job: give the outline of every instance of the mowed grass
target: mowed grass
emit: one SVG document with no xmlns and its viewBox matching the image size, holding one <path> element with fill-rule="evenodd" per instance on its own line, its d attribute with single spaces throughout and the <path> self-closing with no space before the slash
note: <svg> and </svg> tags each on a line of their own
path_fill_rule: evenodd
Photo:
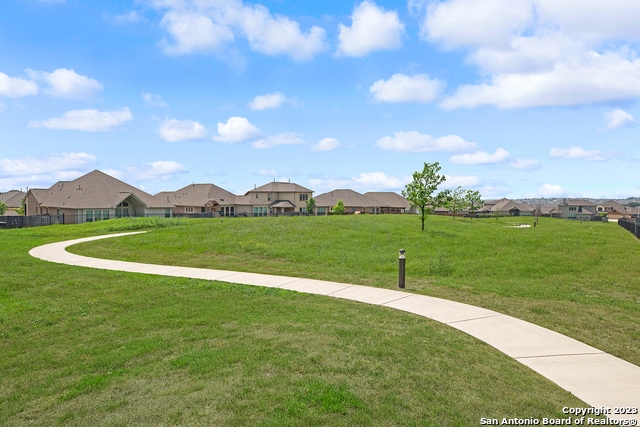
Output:
<svg viewBox="0 0 640 427">
<path fill-rule="evenodd" d="M 1 230 L 0 299 L 0 425 L 430 425 L 477 426 L 481 417 L 562 418 L 562 406 L 583 407 L 583 403 L 525 367 L 475 339 L 427 319 L 379 307 L 280 290 L 204 281 L 105 271 L 53 264 L 31 258 L 27 250 L 43 243 L 130 229 L 151 228 L 150 233 L 75 246 L 74 251 L 112 258 L 286 274 L 395 288 L 398 246 L 407 248 L 407 290 L 465 300 L 484 301 L 547 318 L 566 328 L 571 316 L 554 311 L 555 304 L 602 310 L 603 320 L 610 323 L 609 335 L 620 329 L 633 331 L 638 319 L 638 289 L 631 264 L 622 269 L 607 287 L 613 292 L 608 298 L 583 295 L 574 288 L 536 294 L 532 289 L 518 290 L 515 261 L 535 233 L 546 243 L 553 228 L 565 237 L 594 234 L 602 252 L 602 267 L 618 255 L 630 263 L 638 254 L 634 237 L 609 224 L 579 224 L 545 221 L 536 229 L 502 229 L 507 220 L 473 221 L 429 218 L 429 229 L 421 234 L 416 217 L 364 217 L 320 218 L 266 218 L 223 220 L 143 221 L 116 220 L 77 226 L 57 226 L 18 230 Z M 512 243 L 511 262 L 495 262 L 494 274 L 464 265 L 480 265 L 500 252 L 483 253 L 487 242 L 475 242 L 480 235 L 501 244 L 522 232 Z M 581 273 L 555 264 L 539 271 L 540 277 L 574 277 L 570 285 L 591 292 L 605 286 L 596 281 L 575 280 Z M 631 348 L 638 335 L 629 335 L 627 347 Z M 565 251 L 572 244 L 560 238 Z M 499 286 L 504 278 L 513 288 Z M 465 278 L 465 268 L 476 272 Z M 608 321 L 610 310 L 618 315 Z"/>
<path fill-rule="evenodd" d="M 89 255 L 145 262 L 287 275 L 390 288 L 397 287 L 398 249 L 406 249 L 406 291 L 461 301 L 499 311 L 555 330 L 640 365 L 640 327 L 640 245 L 632 234 L 613 223 L 572 221 L 542 218 L 538 227 L 514 228 L 509 227 L 523 222 L 533 226 L 533 218 L 472 219 L 430 216 L 422 233 L 418 217 L 409 215 L 243 218 L 193 221 L 183 227 L 168 228 L 141 235 L 80 245 L 70 250 Z"/>
</svg>

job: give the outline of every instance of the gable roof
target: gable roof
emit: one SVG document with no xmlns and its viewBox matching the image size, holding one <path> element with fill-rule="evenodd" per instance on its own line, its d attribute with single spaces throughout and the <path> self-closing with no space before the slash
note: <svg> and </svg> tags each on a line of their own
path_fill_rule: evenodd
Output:
<svg viewBox="0 0 640 427">
<path fill-rule="evenodd" d="M 156 194 L 156 197 L 169 203 L 176 206 L 204 206 L 210 202 L 221 205 L 229 205 L 234 204 L 237 196 L 226 190 L 213 184 L 190 184 L 174 192 L 167 191 Z"/>
<path fill-rule="evenodd" d="M 346 207 L 355 207 L 359 208 L 370 207 L 378 207 L 381 205 L 377 201 L 353 190 L 347 189 L 338 189 L 320 195 L 314 198 L 317 207 L 333 207 L 341 199 Z"/>
<path fill-rule="evenodd" d="M 490 201 L 485 202 L 484 206 L 479 210 L 482 212 L 507 212 L 515 208 L 522 212 L 533 212 L 534 208 L 528 204 L 522 203 L 517 202 L 506 198 L 502 198 L 502 199 Z"/>
<path fill-rule="evenodd" d="M 608 200 L 604 202 L 598 205 L 598 206 L 602 206 L 606 208 L 609 208 L 622 214 L 630 214 L 630 213 L 629 209 L 620 203 L 616 201 L 610 200 Z"/>
<path fill-rule="evenodd" d="M 531 206 L 526 204 L 516 202 L 512 200 L 504 199 L 491 208 L 492 211 L 509 211 L 515 208 L 522 212 L 531 212 L 535 209 Z"/>
<path fill-rule="evenodd" d="M 47 190 L 33 189 L 29 191 L 34 194 L 40 206 L 45 207 L 79 209 L 93 208 L 98 209 L 114 208 L 125 199 L 132 195 L 148 208 L 167 208 L 173 206 L 169 203 L 162 200 L 98 170 L 95 170 L 72 181 L 60 181 Z"/>
<path fill-rule="evenodd" d="M 18 208 L 22 205 L 22 200 L 26 197 L 26 193 L 18 190 L 11 190 L 4 193 L 0 193 L 0 201 L 5 203 L 8 208 Z"/>
<path fill-rule="evenodd" d="M 258 187 L 248 191 L 245 195 L 250 193 L 261 192 L 275 193 L 294 192 L 298 193 L 303 192 L 308 192 L 313 193 L 313 191 L 309 189 L 294 183 L 288 182 L 278 182 L 274 181 Z"/>
<path fill-rule="evenodd" d="M 389 207 L 407 209 L 411 208 L 410 202 L 404 197 L 394 192 L 368 192 L 363 195 L 372 199 L 378 202 L 379 207 Z"/>
</svg>

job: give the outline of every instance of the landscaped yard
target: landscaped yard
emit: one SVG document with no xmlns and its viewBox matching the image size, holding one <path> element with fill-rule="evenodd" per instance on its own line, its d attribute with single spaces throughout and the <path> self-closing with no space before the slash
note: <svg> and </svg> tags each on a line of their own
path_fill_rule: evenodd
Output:
<svg viewBox="0 0 640 427">
<path fill-rule="evenodd" d="M 480 305 L 548 327 L 640 365 L 638 321 L 640 317 L 640 270 L 636 262 L 640 249 L 634 236 L 614 224 L 584 223 L 545 219 L 535 228 L 506 228 L 513 220 L 429 218 L 424 234 L 415 215 L 328 217 L 161 221 L 111 220 L 93 224 L 2 231 L 0 298 L 0 371 L 0 424 L 129 425 L 133 424 L 252 425 L 478 425 L 481 417 L 563 417 L 562 406 L 579 407 L 586 405 L 508 357 L 462 333 L 418 316 L 348 301 L 284 291 L 213 282 L 104 271 L 46 263 L 28 256 L 28 249 L 43 243 L 150 226 L 149 233 L 74 246 L 71 251 L 88 255 L 147 262 L 300 276 L 391 288 L 396 288 L 398 249 L 407 249 L 407 290 Z"/>
</svg>

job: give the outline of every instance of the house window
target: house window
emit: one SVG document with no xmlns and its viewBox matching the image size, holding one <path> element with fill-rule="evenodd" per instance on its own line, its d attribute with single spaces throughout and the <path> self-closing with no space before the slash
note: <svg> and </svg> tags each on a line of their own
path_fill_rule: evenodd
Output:
<svg viewBox="0 0 640 427">
<path fill-rule="evenodd" d="M 267 196 L 267 200 L 270 201 L 271 201 L 271 196 L 270 192 Z"/>
<path fill-rule="evenodd" d="M 322 215 L 326 215 L 326 207 L 318 207 L 317 210 L 317 215 L 321 216 Z"/>
<path fill-rule="evenodd" d="M 185 208 L 186 213 L 192 213 L 194 212 L 194 208 L 189 206 Z"/>
<path fill-rule="evenodd" d="M 91 210 L 87 210 L 85 213 L 86 217 L 86 219 L 85 217 L 86 222 L 93 222 L 93 211 Z"/>
<path fill-rule="evenodd" d="M 116 208 L 115 215 L 117 218 L 124 217 L 128 217 L 129 215 L 129 210 L 128 206 L 129 206 L 128 202 L 121 202 Z"/>
<path fill-rule="evenodd" d="M 574 206 L 570 206 L 569 209 L 569 211 L 576 211 L 577 209 L 578 208 Z"/>
<path fill-rule="evenodd" d="M 254 216 L 267 216 L 267 207 L 258 206 L 254 206 Z"/>
<path fill-rule="evenodd" d="M 171 209 L 169 208 L 165 208 L 165 218 L 170 218 L 171 216 Z"/>
<path fill-rule="evenodd" d="M 299 197 L 299 201 L 306 201 L 308 200 L 308 196 L 310 195 L 306 194 L 300 194 Z"/>
</svg>

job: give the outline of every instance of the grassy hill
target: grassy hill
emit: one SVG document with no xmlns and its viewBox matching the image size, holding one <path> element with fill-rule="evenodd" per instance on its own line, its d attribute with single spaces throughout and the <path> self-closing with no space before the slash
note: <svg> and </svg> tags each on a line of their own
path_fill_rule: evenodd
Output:
<svg viewBox="0 0 640 427">
<path fill-rule="evenodd" d="M 49 242 L 130 229 L 151 228 L 150 233 L 75 246 L 73 252 L 110 258 L 308 277 L 395 288 L 398 248 L 407 249 L 407 290 L 476 304 L 541 324 L 639 364 L 637 323 L 639 316 L 640 286 L 636 260 L 640 250 L 634 236 L 612 224 L 543 220 L 537 228 L 506 228 L 516 220 L 470 220 L 430 217 L 422 234 L 416 216 L 353 216 L 313 218 L 243 218 L 219 220 L 110 220 L 101 223 L 2 231 L 0 298 L 0 402 L 0 424 L 15 425 L 134 425 L 477 425 L 481 417 L 563 417 L 560 408 L 585 406 L 577 399 L 506 356 L 468 336 L 432 321 L 389 309 L 275 289 L 265 289 L 214 282 L 105 271 L 51 264 L 29 257 L 29 248 Z"/>
</svg>

